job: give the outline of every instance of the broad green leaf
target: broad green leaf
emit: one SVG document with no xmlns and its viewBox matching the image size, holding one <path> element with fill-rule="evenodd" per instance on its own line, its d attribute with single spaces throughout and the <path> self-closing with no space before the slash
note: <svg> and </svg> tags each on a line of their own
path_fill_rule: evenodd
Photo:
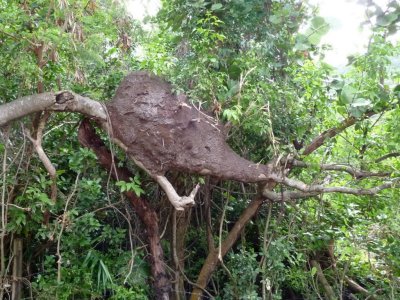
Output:
<svg viewBox="0 0 400 300">
<path fill-rule="evenodd" d="M 339 100 L 339 104 L 343 105 L 346 104 L 352 103 L 357 93 L 357 90 L 353 87 L 350 85 L 345 85 L 342 90 L 340 94 Z"/>
<path fill-rule="evenodd" d="M 217 4 L 213 4 L 211 7 L 211 10 L 216 11 L 214 10 L 219 10 L 224 6 L 220 3 L 215 3 Z"/>
<path fill-rule="evenodd" d="M 306 31 L 306 35 L 308 36 L 308 41 L 313 45 L 318 45 L 320 41 L 323 35 L 324 35 L 328 32 L 330 27 L 328 23 L 326 22 L 324 18 L 320 17 L 317 16 L 312 19 L 310 28 Z"/>
<path fill-rule="evenodd" d="M 356 98 L 358 99 L 355 99 L 351 105 L 354 107 L 370 107 L 371 105 L 371 101 L 368 99 L 360 98 Z"/>
<path fill-rule="evenodd" d="M 310 44 L 307 36 L 303 34 L 298 34 L 296 37 L 296 43 L 294 47 L 294 50 L 297 51 L 302 51 L 310 49 L 311 45 Z"/>
<path fill-rule="evenodd" d="M 384 27 L 388 26 L 393 22 L 399 17 L 399 14 L 396 12 L 392 12 L 387 14 L 378 16 L 376 21 L 377 23 L 377 25 Z"/>
<path fill-rule="evenodd" d="M 336 79 L 332 80 L 332 81 L 329 86 L 330 86 L 330 88 L 337 90 L 341 90 L 343 87 L 345 83 L 344 81 L 337 79 Z"/>
</svg>

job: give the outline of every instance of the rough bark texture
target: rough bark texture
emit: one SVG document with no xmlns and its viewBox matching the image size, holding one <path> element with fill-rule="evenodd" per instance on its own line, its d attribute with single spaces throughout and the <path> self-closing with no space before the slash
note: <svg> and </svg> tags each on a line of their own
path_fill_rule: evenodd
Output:
<svg viewBox="0 0 400 300">
<path fill-rule="evenodd" d="M 224 127 L 212 117 L 188 103 L 185 95 L 173 95 L 170 84 L 146 72 L 136 72 L 127 76 L 120 85 L 113 100 L 107 105 L 115 137 L 123 142 L 128 148 L 128 153 L 144 166 L 152 175 L 161 175 L 170 170 L 214 176 L 220 178 L 248 182 L 258 182 L 266 180 L 270 171 L 270 166 L 256 164 L 239 156 L 229 147 L 225 141 Z"/>
<path fill-rule="evenodd" d="M 124 193 L 130 202 L 133 208 L 145 226 L 147 238 L 149 245 L 151 271 L 153 279 L 153 284 L 155 299 L 169 299 L 169 293 L 171 289 L 171 284 L 164 267 L 163 252 L 160 242 L 158 222 L 158 218 L 156 213 L 144 199 L 137 197 L 133 192 L 126 192 Z M 95 132 L 89 121 L 86 118 L 80 125 L 78 137 L 81 144 L 93 150 L 97 157 L 101 166 L 110 171 L 114 179 L 128 181 L 130 181 L 129 177 L 134 177 L 127 168 L 118 167 L 118 160 L 114 157 L 114 162 L 112 159 L 111 153 L 100 138 Z"/>
</svg>

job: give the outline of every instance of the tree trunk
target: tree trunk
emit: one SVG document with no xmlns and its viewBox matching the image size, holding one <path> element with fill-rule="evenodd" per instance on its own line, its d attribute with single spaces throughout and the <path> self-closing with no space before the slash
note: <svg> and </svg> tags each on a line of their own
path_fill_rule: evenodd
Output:
<svg viewBox="0 0 400 300">
<path fill-rule="evenodd" d="M 328 282 L 322 270 L 320 265 L 317 261 L 313 260 L 311 260 L 310 263 L 312 267 L 316 268 L 316 272 L 318 280 L 322 285 L 325 292 L 325 294 L 328 300 L 333 300 L 337 299 L 337 298 L 331 286 Z"/>
<path fill-rule="evenodd" d="M 256 197 L 248 206 L 243 212 L 228 235 L 226 239 L 222 242 L 221 247 L 221 256 L 224 257 L 228 251 L 229 251 L 240 236 L 241 233 L 245 226 L 256 213 L 257 213 L 263 202 L 263 197 Z M 211 275 L 219 264 L 219 248 L 216 248 L 215 250 L 209 253 L 204 263 L 197 280 L 196 285 L 192 292 L 190 300 L 200 300 L 203 292 L 206 287 Z"/>
<path fill-rule="evenodd" d="M 156 213 L 147 202 L 142 198 L 137 197 L 133 192 L 125 192 L 124 194 L 129 200 L 133 208 L 145 226 L 147 238 L 149 245 L 151 272 L 153 279 L 153 286 L 155 299 L 165 300 L 169 299 L 169 294 L 171 290 L 171 284 L 164 267 L 163 252 L 160 242 L 158 222 L 158 218 Z M 78 138 L 81 144 L 91 149 L 95 152 L 101 166 L 110 171 L 114 179 L 129 181 L 133 176 L 127 168 L 118 167 L 118 161 L 114 156 L 114 161 L 110 152 L 96 133 L 88 119 L 82 121 L 79 129 Z"/>
<path fill-rule="evenodd" d="M 175 300 L 185 299 L 185 294 L 184 277 L 182 273 L 184 269 L 185 261 L 185 240 L 187 229 L 189 224 L 190 216 L 190 210 L 183 211 L 174 211 L 172 218 L 173 218 L 172 223 L 173 224 L 172 229 L 172 252 L 175 270 L 174 297 Z"/>
<path fill-rule="evenodd" d="M 19 238 L 15 237 L 13 241 L 13 263 L 12 286 L 12 300 L 20 300 L 22 295 L 22 285 L 21 278 L 22 280 L 23 256 L 23 242 L 21 238 Z"/>
</svg>

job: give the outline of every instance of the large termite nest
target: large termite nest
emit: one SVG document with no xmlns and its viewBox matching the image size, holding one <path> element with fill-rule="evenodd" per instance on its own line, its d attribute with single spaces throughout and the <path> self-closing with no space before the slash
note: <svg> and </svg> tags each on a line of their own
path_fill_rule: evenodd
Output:
<svg viewBox="0 0 400 300">
<path fill-rule="evenodd" d="M 146 72 L 136 72 L 129 75 L 123 80 L 111 102 L 107 104 L 114 136 L 121 141 L 128 147 L 128 153 L 144 166 L 153 175 L 162 175 L 167 171 L 172 170 L 205 175 L 209 174 L 216 177 L 246 182 L 253 182 L 264 181 L 270 171 L 268 166 L 256 164 L 237 155 L 226 143 L 223 125 L 207 113 L 198 109 L 188 102 L 185 94 L 175 95 L 172 91 L 171 85 L 161 79 Z"/>
</svg>

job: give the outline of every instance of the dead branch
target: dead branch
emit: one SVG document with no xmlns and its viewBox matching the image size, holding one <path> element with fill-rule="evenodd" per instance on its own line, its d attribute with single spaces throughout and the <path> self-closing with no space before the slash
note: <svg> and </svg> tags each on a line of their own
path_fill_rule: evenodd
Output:
<svg viewBox="0 0 400 300">
<path fill-rule="evenodd" d="M 395 178 L 380 185 L 370 188 L 361 188 L 339 187 L 329 187 L 321 185 L 308 185 L 303 182 L 293 179 L 286 178 L 283 178 L 276 182 L 278 182 L 296 189 L 300 191 L 286 191 L 282 193 L 277 193 L 267 189 L 264 189 L 263 196 L 270 200 L 275 202 L 295 200 L 298 199 L 316 196 L 320 194 L 327 193 L 342 193 L 344 194 L 373 196 L 377 194 L 383 190 L 395 187 L 399 187 L 400 178 Z"/>
<path fill-rule="evenodd" d="M 185 207 L 194 205 L 195 203 L 194 199 L 197 193 L 200 186 L 201 185 L 197 184 L 190 194 L 189 196 L 179 196 L 176 191 L 175 189 L 165 176 L 163 176 L 157 175 L 155 178 L 158 184 L 159 184 L 166 194 L 168 199 L 174 207 L 175 209 L 179 211 L 183 211 Z"/>
<path fill-rule="evenodd" d="M 25 133 L 30 141 L 31 141 L 37 154 L 39 158 L 42 162 L 50 177 L 52 182 L 51 187 L 51 193 L 50 197 L 54 204 L 55 200 L 56 202 L 57 193 L 56 174 L 56 170 L 54 166 L 46 154 L 42 146 L 43 132 L 45 125 L 47 121 L 50 116 L 50 112 L 47 112 L 40 117 L 39 123 L 37 127 L 36 138 L 33 138 L 30 133 L 29 130 L 25 130 Z"/>
<path fill-rule="evenodd" d="M 385 177 L 390 176 L 392 172 L 387 172 L 389 171 L 383 172 L 372 172 L 368 171 L 360 170 L 357 169 L 352 166 L 343 164 L 323 164 L 319 165 L 320 170 L 330 171 L 334 171 L 345 172 L 349 174 L 355 178 L 356 179 L 362 179 L 370 177 Z M 312 164 L 311 164 L 297 160 L 293 160 L 289 163 L 291 163 L 293 167 L 307 168 L 312 167 Z"/>
</svg>

